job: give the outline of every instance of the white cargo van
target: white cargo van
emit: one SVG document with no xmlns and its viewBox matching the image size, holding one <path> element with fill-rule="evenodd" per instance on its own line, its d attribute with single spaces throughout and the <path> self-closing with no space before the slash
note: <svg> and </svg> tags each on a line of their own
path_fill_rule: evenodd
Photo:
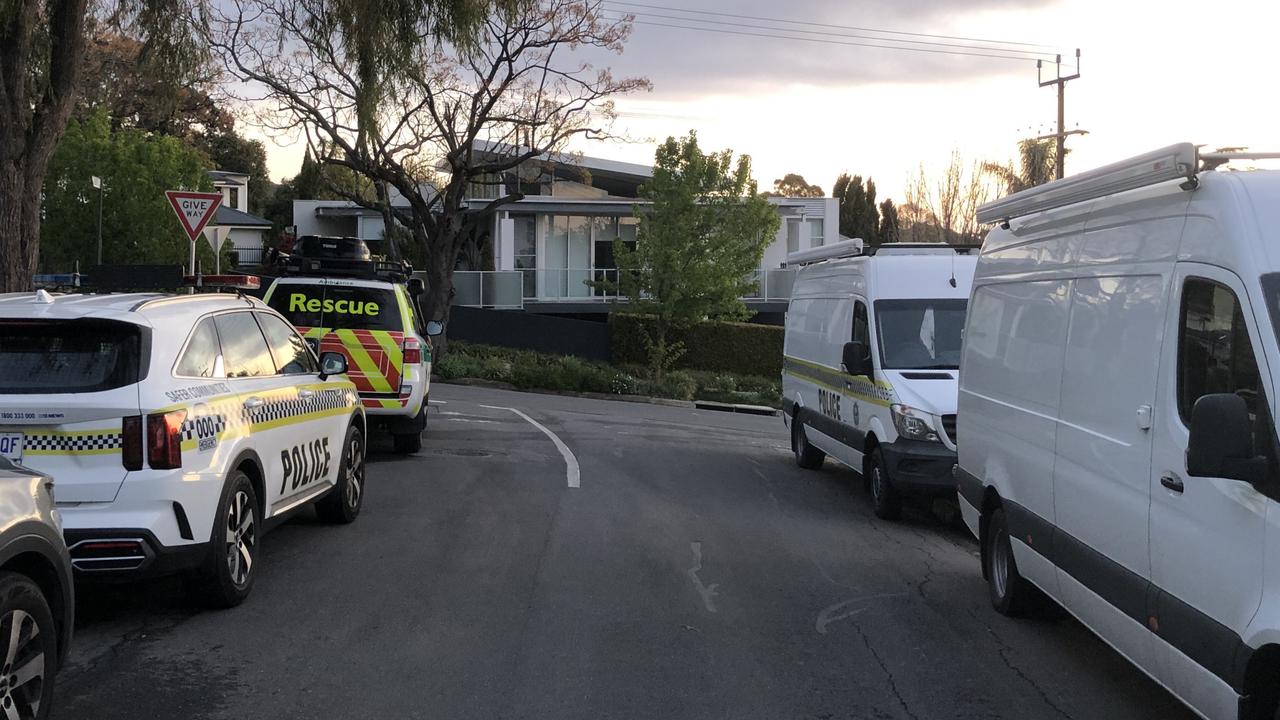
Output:
<svg viewBox="0 0 1280 720">
<path fill-rule="evenodd" d="M 897 517 L 904 496 L 954 496 L 954 424 L 962 326 L 976 258 L 969 254 L 974 248 L 939 245 L 885 245 L 856 257 L 843 257 L 859 248 L 861 241 L 849 241 L 789 256 L 788 264 L 800 264 L 786 319 L 783 380 L 784 421 L 789 425 L 796 462 L 803 468 L 818 469 L 827 455 L 862 473 L 878 517 Z"/>
<path fill-rule="evenodd" d="M 1215 170 L 1234 155 L 1205 153 L 1183 143 L 1014 195 L 979 209 L 979 221 L 998 224 L 983 244 L 969 304 L 960 379 L 957 474 L 963 517 L 981 542 L 982 566 L 996 610 L 1013 615 L 1033 598 L 1031 585 L 1051 597 L 1131 661 L 1206 718 L 1280 718 L 1280 475 L 1277 471 L 1276 403 L 1280 353 L 1280 172 Z"/>
</svg>

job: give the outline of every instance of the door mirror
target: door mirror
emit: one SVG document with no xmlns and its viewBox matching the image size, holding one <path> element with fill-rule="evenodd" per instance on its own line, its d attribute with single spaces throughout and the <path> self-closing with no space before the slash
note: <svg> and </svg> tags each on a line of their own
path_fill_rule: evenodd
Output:
<svg viewBox="0 0 1280 720">
<path fill-rule="evenodd" d="M 427 337 L 436 337 L 443 333 L 443 325 L 438 321 L 433 321 L 426 322 L 425 330 Z"/>
<path fill-rule="evenodd" d="M 345 374 L 348 370 L 348 365 L 346 357 L 342 353 L 329 351 L 322 353 L 319 358 L 320 370 L 320 378 L 325 379 L 330 376 Z"/>
<path fill-rule="evenodd" d="M 842 363 L 847 374 L 854 376 L 864 375 L 870 377 L 873 372 L 872 360 L 866 344 L 862 342 L 855 341 L 847 343 L 843 346 Z"/>
<path fill-rule="evenodd" d="M 423 280 L 417 277 L 413 277 L 408 280 L 407 287 L 408 292 L 413 298 L 423 294 L 425 291 L 425 285 Z"/>
<path fill-rule="evenodd" d="M 1244 398 L 1232 393 L 1202 395 L 1195 403 L 1192 409 L 1188 447 L 1186 457 L 1188 475 L 1198 477 L 1217 477 L 1242 481 L 1256 484 L 1265 478 L 1267 467 L 1266 459 L 1255 452 L 1253 446 L 1253 424 Z"/>
</svg>

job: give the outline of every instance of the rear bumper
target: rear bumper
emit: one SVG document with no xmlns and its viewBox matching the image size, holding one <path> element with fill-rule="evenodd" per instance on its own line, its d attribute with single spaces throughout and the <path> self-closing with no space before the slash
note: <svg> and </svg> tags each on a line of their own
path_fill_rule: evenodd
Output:
<svg viewBox="0 0 1280 720">
<path fill-rule="evenodd" d="M 956 452 L 948 449 L 939 443 L 901 440 L 880 446 L 886 466 L 886 470 L 894 488 L 903 494 L 929 496 L 953 496 L 956 490 L 956 481 L 951 471 L 956 462 Z"/>
<path fill-rule="evenodd" d="M 174 546 L 163 546 L 150 531 L 143 529 L 83 529 L 67 530 L 64 534 L 76 576 L 81 579 L 130 580 L 168 575 L 198 566 L 205 560 L 211 547 L 209 543 L 197 543 Z"/>
</svg>

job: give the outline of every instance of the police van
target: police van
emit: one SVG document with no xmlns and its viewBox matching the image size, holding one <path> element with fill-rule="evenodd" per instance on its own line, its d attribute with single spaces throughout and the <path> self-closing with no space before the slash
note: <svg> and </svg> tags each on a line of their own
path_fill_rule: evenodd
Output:
<svg viewBox="0 0 1280 720">
<path fill-rule="evenodd" d="M 396 453 L 418 452 L 427 419 L 431 361 L 431 336 L 440 333 L 439 323 L 424 321 L 416 299 L 422 292 L 422 281 L 410 276 L 410 269 L 403 263 L 388 262 L 374 257 L 361 239 L 304 236 L 298 240 L 297 252 L 283 261 L 283 275 L 274 280 L 263 299 L 286 318 L 322 352 L 339 352 L 349 360 L 349 377 L 354 382 L 372 425 L 391 432 Z"/>
<path fill-rule="evenodd" d="M 799 467 L 817 470 L 828 455 L 863 474 L 877 515 L 888 520 L 899 516 L 904 497 L 930 498 L 954 495 L 954 479 L 957 375 L 966 305 L 975 264 L 970 247 L 938 245 L 885 245 L 862 252 L 861 240 L 850 240 L 788 255 L 788 265 L 800 265 L 786 318 L 783 381 L 784 422 L 790 426 L 792 449 Z"/>
<path fill-rule="evenodd" d="M 233 606 L 247 597 L 259 569 L 259 545 L 264 528 L 312 504 L 324 520 L 346 524 L 356 518 L 363 504 L 365 417 L 342 355 L 330 352 L 318 358 L 285 319 L 258 300 L 230 293 L 179 295 L 151 293 L 61 294 L 41 291 L 0 295 L 0 455 L 54 477 L 65 538 L 75 570 L 83 576 L 126 578 L 186 571 L 201 599 L 217 606 Z"/>
</svg>

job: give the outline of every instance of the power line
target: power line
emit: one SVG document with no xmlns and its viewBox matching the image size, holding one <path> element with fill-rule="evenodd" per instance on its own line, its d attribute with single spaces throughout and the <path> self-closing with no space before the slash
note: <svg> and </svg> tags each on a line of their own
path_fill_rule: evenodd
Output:
<svg viewBox="0 0 1280 720">
<path fill-rule="evenodd" d="M 970 50 L 989 51 L 1026 54 L 1028 59 L 1052 59 L 1056 53 L 1048 51 L 1040 51 L 1009 48 L 996 48 L 978 45 L 967 45 L 941 42 L 934 40 L 921 40 L 890 38 L 815 30 L 803 30 L 773 27 L 716 20 L 708 20 L 646 12 L 631 12 L 627 14 L 640 18 L 653 18 L 701 23 L 711 25 L 745 28 L 756 30 L 767 30 L 842 38 L 932 46 Z"/>
<path fill-rule="evenodd" d="M 1056 46 L 1033 43 L 997 40 L 959 36 L 879 29 L 867 27 L 842 25 L 745 15 L 741 14 L 687 9 L 617 0 L 605 0 L 605 5 L 619 5 L 658 10 L 762 21 L 869 32 L 972 42 L 1042 48 L 1048 50 L 1055 50 Z M 991 48 L 996 51 L 1001 48 Z"/>
<path fill-rule="evenodd" d="M 881 45 L 863 42 L 854 42 L 788 35 L 777 35 L 765 33 L 757 33 L 708 27 L 689 26 L 647 21 L 636 19 L 634 24 L 744 36 L 804 41 L 813 43 L 897 50 L 923 53 L 980 57 L 1028 62 L 1037 58 L 1030 57 L 927 48 L 907 47 L 896 45 Z M 885 42 L 894 42 L 890 38 Z"/>
</svg>

